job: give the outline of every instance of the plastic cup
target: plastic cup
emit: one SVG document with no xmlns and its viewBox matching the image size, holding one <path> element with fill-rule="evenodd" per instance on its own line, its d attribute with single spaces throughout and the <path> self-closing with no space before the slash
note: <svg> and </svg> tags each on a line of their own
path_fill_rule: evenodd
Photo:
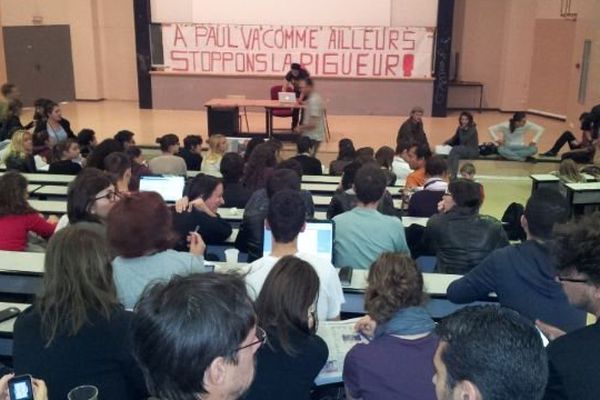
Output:
<svg viewBox="0 0 600 400">
<path fill-rule="evenodd" d="M 68 400 L 98 400 L 98 388 L 94 386 L 90 385 L 83 385 L 75 388 L 71 390 L 68 394 Z"/>
<path fill-rule="evenodd" d="M 238 264 L 239 250 L 235 248 L 231 248 L 224 251 L 227 265 L 228 264 Z"/>
</svg>

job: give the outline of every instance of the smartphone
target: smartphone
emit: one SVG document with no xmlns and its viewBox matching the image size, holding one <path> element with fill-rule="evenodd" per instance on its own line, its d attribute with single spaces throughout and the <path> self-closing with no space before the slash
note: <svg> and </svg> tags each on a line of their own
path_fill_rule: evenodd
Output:
<svg viewBox="0 0 600 400">
<path fill-rule="evenodd" d="M 350 267 L 341 267 L 339 271 L 339 276 L 342 286 L 350 286 L 352 281 L 352 277 L 353 269 Z"/>
<path fill-rule="evenodd" d="M 2 322 L 8 320 L 17 316 L 20 312 L 19 308 L 14 307 L 10 307 L 0 311 L 0 322 Z"/>
<path fill-rule="evenodd" d="M 31 375 L 22 375 L 11 378 L 8 382 L 9 398 L 11 400 L 34 400 L 34 396 L 32 379 Z"/>
</svg>

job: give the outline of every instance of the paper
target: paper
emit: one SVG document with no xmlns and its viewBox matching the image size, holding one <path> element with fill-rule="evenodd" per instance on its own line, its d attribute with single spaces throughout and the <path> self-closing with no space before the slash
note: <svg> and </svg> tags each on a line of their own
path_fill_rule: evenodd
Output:
<svg viewBox="0 0 600 400">
<path fill-rule="evenodd" d="M 440 155 L 448 155 L 452 149 L 452 146 L 446 145 L 436 145 L 435 148 L 435 154 Z"/>
</svg>

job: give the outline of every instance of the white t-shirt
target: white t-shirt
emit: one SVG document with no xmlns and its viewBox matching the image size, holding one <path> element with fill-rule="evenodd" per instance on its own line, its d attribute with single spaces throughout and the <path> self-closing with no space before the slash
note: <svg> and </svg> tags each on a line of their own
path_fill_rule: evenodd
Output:
<svg viewBox="0 0 600 400">
<path fill-rule="evenodd" d="M 329 261 L 314 255 L 303 253 L 296 253 L 295 256 L 307 262 L 312 265 L 320 279 L 319 296 L 317 306 L 317 315 L 321 321 L 334 318 L 340 314 L 341 308 L 341 304 L 345 302 L 341 284 L 336 270 L 333 265 Z M 245 278 L 250 295 L 253 299 L 257 298 L 268 275 L 272 268 L 279 259 L 272 256 L 267 256 L 259 259 L 250 264 L 244 272 L 248 272 Z"/>
<path fill-rule="evenodd" d="M 408 163 L 402 158 L 398 156 L 395 156 L 392 163 L 392 171 L 396 176 L 398 180 L 405 180 L 409 174 L 413 172 Z"/>
</svg>

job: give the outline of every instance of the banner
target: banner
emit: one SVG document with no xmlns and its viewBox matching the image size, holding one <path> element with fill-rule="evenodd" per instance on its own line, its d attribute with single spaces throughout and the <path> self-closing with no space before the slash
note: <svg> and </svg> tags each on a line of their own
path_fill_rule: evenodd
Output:
<svg viewBox="0 0 600 400">
<path fill-rule="evenodd" d="M 325 27 L 212 24 L 162 24 L 162 42 L 165 70 L 171 72 L 226 75 L 283 76 L 289 69 L 291 63 L 298 62 L 313 76 L 323 77 L 407 79 L 431 77 L 434 28 L 416 27 L 353 27 L 331 26 Z"/>
</svg>

